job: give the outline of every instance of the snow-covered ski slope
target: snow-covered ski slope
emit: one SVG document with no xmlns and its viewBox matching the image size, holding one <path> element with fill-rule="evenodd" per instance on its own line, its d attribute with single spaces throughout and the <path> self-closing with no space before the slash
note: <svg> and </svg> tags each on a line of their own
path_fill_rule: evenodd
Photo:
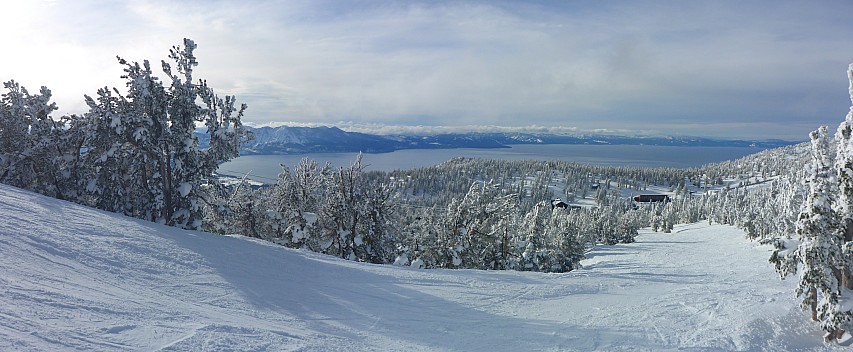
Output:
<svg viewBox="0 0 853 352">
<path fill-rule="evenodd" d="M 585 262 L 586 268 L 563 274 L 454 270 L 425 270 L 350 262 L 248 239 L 180 230 L 90 209 L 0 185 L 0 351 L 131 350 L 200 351 L 545 351 L 728 350 L 761 351 L 843 350 L 847 347 L 824 345 L 818 329 L 797 306 L 793 297 L 794 280 L 779 281 L 767 261 L 769 247 L 759 247 L 745 240 L 742 232 L 730 227 L 696 224 L 677 227 L 674 234 L 642 232 L 638 243 L 596 248 Z"/>
</svg>

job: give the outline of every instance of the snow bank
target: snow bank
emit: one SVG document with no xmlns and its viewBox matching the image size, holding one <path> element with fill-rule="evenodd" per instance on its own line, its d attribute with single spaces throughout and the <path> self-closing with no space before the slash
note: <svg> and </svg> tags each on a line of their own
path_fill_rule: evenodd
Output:
<svg viewBox="0 0 853 352">
<path fill-rule="evenodd" d="M 822 344 L 820 330 L 795 306 L 792 281 L 780 281 L 767 261 L 770 247 L 756 247 L 743 239 L 743 232 L 730 227 L 697 224 L 675 228 L 674 234 L 640 233 L 638 243 L 597 248 L 584 263 L 584 269 L 564 274 L 451 270 L 418 270 L 407 267 L 372 265 L 345 261 L 244 238 L 220 236 L 171 228 L 94 210 L 0 185 L 0 351 L 88 350 L 299 350 L 350 351 L 362 350 L 425 351 L 458 350 L 470 351 L 707 350 L 843 350 Z"/>
</svg>

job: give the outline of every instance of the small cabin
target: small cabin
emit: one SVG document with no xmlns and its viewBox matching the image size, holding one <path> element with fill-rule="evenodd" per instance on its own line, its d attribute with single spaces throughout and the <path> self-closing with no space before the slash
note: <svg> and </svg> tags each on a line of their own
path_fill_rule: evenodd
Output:
<svg viewBox="0 0 853 352">
<path fill-rule="evenodd" d="M 579 209 L 582 207 L 579 205 L 575 205 L 569 204 L 565 202 L 558 198 L 556 198 L 551 201 L 551 209 L 570 209 L 568 210 L 575 209 Z"/>
<path fill-rule="evenodd" d="M 661 194 L 640 194 L 642 195 L 637 195 L 633 197 L 633 201 L 640 203 L 654 203 L 661 202 L 666 203 L 671 202 L 671 198 L 667 195 Z"/>
</svg>

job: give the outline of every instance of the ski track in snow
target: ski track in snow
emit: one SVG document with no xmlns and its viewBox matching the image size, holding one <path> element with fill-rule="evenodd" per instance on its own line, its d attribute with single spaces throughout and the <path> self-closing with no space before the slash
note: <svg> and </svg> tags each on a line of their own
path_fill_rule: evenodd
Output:
<svg viewBox="0 0 853 352">
<path fill-rule="evenodd" d="M 563 274 L 525 273 L 508 271 L 426 270 L 351 262 L 241 237 L 220 236 L 166 227 L 66 203 L 0 184 L 0 351 L 126 350 L 197 351 L 589 351 L 686 350 L 709 351 L 800 351 L 847 350 L 840 346 L 823 344 L 818 324 L 810 322 L 793 297 L 795 278 L 780 281 L 767 260 L 771 248 L 746 241 L 740 229 L 703 223 L 677 226 L 672 234 L 643 232 L 633 244 L 599 247 L 589 253 L 582 269 Z"/>
</svg>

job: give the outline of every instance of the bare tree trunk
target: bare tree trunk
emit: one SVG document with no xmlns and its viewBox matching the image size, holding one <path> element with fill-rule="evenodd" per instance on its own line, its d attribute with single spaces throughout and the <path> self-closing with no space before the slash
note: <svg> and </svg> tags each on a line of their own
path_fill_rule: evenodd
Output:
<svg viewBox="0 0 853 352">
<path fill-rule="evenodd" d="M 501 244 L 501 265 L 500 269 L 504 270 L 507 269 L 508 257 L 509 238 L 508 233 L 508 229 L 504 227 L 504 231 L 503 238 Z"/>
<path fill-rule="evenodd" d="M 849 267 L 844 266 L 846 267 L 842 268 L 841 282 L 844 287 L 848 289 L 853 289 L 853 278 L 849 269 Z M 853 220 L 847 219 L 844 224 L 845 227 L 844 232 L 845 236 L 844 237 L 845 243 L 853 241 Z"/>
<path fill-rule="evenodd" d="M 811 319 L 814 321 L 818 321 L 817 312 L 817 292 L 816 287 L 812 286 L 809 290 L 808 295 L 810 302 L 811 315 Z"/>
<path fill-rule="evenodd" d="M 167 224 L 172 225 L 172 216 L 174 212 L 172 194 L 172 171 L 170 150 L 167 143 L 164 147 L 165 155 L 161 156 L 161 167 L 163 171 L 163 184 L 162 182 L 164 200 L 163 219 Z"/>
</svg>

